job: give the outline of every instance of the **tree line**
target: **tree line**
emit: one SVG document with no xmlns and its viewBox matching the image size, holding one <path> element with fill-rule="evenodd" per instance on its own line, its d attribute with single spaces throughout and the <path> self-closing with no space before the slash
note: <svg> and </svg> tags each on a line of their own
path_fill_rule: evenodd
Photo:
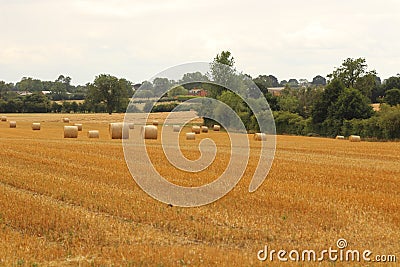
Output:
<svg viewBox="0 0 400 267">
<path fill-rule="evenodd" d="M 305 79 L 292 79 L 279 81 L 274 75 L 260 75 L 254 78 L 247 74 L 235 72 L 234 59 L 229 51 L 223 51 L 214 58 L 210 65 L 211 73 L 204 74 L 197 72 L 184 74 L 180 80 L 176 81 L 161 77 L 135 85 L 126 79 L 104 74 L 96 76 L 93 82 L 76 86 L 72 85 L 70 77 L 61 75 L 54 81 L 44 81 L 25 77 L 15 84 L 0 81 L 0 113 L 27 112 L 67 112 L 83 113 L 94 112 L 106 112 L 110 114 L 114 112 L 170 111 L 177 106 L 176 102 L 188 100 L 188 91 L 195 88 L 201 88 L 207 91 L 208 96 L 219 100 L 231 106 L 242 120 L 249 132 L 259 130 L 253 112 L 240 97 L 226 88 L 206 81 L 224 81 L 243 90 L 242 94 L 256 103 L 261 96 L 266 98 L 273 113 L 278 133 L 329 136 L 353 134 L 359 134 L 365 137 L 388 139 L 400 138 L 400 113 L 399 109 L 400 99 L 400 75 L 390 77 L 382 82 L 375 70 L 369 70 L 365 59 L 361 58 L 354 59 L 348 58 L 325 77 L 317 74 L 310 83 Z M 135 98 L 142 98 L 145 104 L 144 109 L 139 109 L 134 105 L 129 105 L 129 99 L 140 85 L 140 90 L 136 91 Z M 380 112 L 376 112 L 371 108 L 371 103 L 382 103 Z M 162 97 L 160 103 L 152 109 L 152 97 Z M 215 66 L 222 63 L 233 71 L 222 71 Z M 279 95 L 271 93 L 271 88 L 279 88 Z M 206 114 L 208 110 L 198 109 L 199 114 Z M 251 84 L 256 84 L 260 90 L 256 90 Z M 167 94 L 162 95 L 166 88 L 170 89 Z"/>
</svg>

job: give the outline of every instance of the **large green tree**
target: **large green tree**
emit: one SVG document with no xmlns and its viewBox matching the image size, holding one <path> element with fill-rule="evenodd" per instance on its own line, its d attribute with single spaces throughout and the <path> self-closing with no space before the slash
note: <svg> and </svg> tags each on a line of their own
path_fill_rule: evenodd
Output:
<svg viewBox="0 0 400 267">
<path fill-rule="evenodd" d="M 387 91 L 386 90 L 385 97 L 385 102 L 392 106 L 394 106 L 400 104 L 400 89 L 394 88 Z"/>
<path fill-rule="evenodd" d="M 128 90 L 132 84 L 124 79 L 119 79 L 115 77 L 108 74 L 101 74 L 95 78 L 94 82 L 88 85 L 89 89 L 87 101 L 93 105 L 104 103 L 107 111 L 110 115 L 114 112 L 122 112 L 127 108 L 129 94 Z"/>
<path fill-rule="evenodd" d="M 341 66 L 336 68 L 332 73 L 326 76 L 331 80 L 337 80 L 341 81 L 346 88 L 354 88 L 360 91 L 364 95 L 371 99 L 372 95 L 372 92 L 376 86 L 376 78 L 377 78 L 375 70 L 369 71 L 368 66 L 364 58 L 359 58 L 355 59 L 351 58 L 347 58 L 347 59 L 343 61 Z"/>
<path fill-rule="evenodd" d="M 334 103 L 333 108 L 330 115 L 334 119 L 341 121 L 345 120 L 360 119 L 365 119 L 371 117 L 372 113 L 373 113 L 372 108 L 369 104 L 368 99 L 359 91 L 353 88 L 346 88 L 340 95 L 336 103 Z"/>
</svg>

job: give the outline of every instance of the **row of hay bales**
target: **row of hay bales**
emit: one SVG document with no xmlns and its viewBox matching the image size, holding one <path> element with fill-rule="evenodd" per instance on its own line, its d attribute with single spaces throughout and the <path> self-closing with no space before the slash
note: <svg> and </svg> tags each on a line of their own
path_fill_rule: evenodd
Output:
<svg viewBox="0 0 400 267">
<path fill-rule="evenodd" d="M 361 142 L 361 137 L 357 135 L 350 135 L 348 139 L 351 142 Z M 343 140 L 347 139 L 343 136 L 339 135 L 335 137 L 337 138 L 335 139 L 339 140 Z"/>
<path fill-rule="evenodd" d="M 129 130 L 134 128 L 134 123 L 129 123 L 118 122 L 116 123 L 109 123 L 109 132 L 111 139 L 129 139 Z M 141 128 L 141 136 L 145 139 L 157 139 L 158 131 L 158 121 L 153 120 L 152 125 L 146 125 Z M 64 138 L 77 138 L 79 132 L 83 130 L 83 124 L 76 123 L 73 125 L 64 126 Z M 196 140 L 196 134 L 205 133 L 209 133 L 209 128 L 206 126 L 192 126 L 191 130 L 192 131 L 186 134 L 186 140 Z M 254 140 L 259 141 L 266 141 L 266 134 L 262 133 L 254 133 Z M 99 138 L 99 130 L 89 130 L 87 133 L 88 138 Z M 32 123 L 32 130 L 41 130 L 41 124 L 36 122 Z M 180 132 L 181 129 L 181 125 L 173 125 L 173 132 Z M 220 131 L 221 127 L 220 125 L 213 125 L 212 129 L 216 132 Z M 16 121 L 10 121 L 10 128 L 16 128 Z M 63 118 L 62 122 L 66 123 L 70 123 L 70 118 Z M 2 116 L 0 121 L 7 121 L 7 116 Z"/>
<path fill-rule="evenodd" d="M 40 130 L 41 128 L 40 123 L 32 123 L 32 130 Z M 15 121 L 9 121 L 9 128 L 17 128 L 17 122 Z M 6 120 L 1 120 L 4 121 L 8 121 Z"/>
<path fill-rule="evenodd" d="M 195 140 L 196 138 L 196 134 L 204 133 L 208 133 L 209 132 L 209 128 L 206 126 L 192 126 L 191 131 L 192 132 L 186 133 L 186 140 Z M 180 126 L 178 125 L 174 125 L 173 127 L 173 131 L 175 132 L 179 132 L 180 130 Z M 213 125 L 213 131 L 220 131 L 220 125 Z"/>
</svg>

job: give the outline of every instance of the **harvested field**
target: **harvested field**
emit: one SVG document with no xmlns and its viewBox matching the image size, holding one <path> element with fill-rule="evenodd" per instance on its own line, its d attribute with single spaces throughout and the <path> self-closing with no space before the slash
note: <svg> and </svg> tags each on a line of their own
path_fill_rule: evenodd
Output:
<svg viewBox="0 0 400 267">
<path fill-rule="evenodd" d="M 99 130 L 100 138 L 89 140 L 86 132 L 80 132 L 77 139 L 63 139 L 63 114 L 7 114 L 7 119 L 18 122 L 17 129 L 10 129 L 8 122 L 0 122 L 0 266 L 20 265 L 59 266 L 91 265 L 210 266 L 265 266 L 268 261 L 261 263 L 257 258 L 257 252 L 266 245 L 271 249 L 299 250 L 312 249 L 317 251 L 336 247 L 336 240 L 345 237 L 351 249 L 371 250 L 374 254 L 397 255 L 397 262 L 400 257 L 400 142 L 370 142 L 352 143 L 333 139 L 286 136 L 278 136 L 276 156 L 271 171 L 261 187 L 255 193 L 248 193 L 248 187 L 258 160 L 257 156 L 262 142 L 253 141 L 253 135 L 248 135 L 252 153 L 244 176 L 229 194 L 212 204 L 196 208 L 171 207 L 155 200 L 140 189 L 131 176 L 126 165 L 120 139 L 112 140 L 108 132 L 109 122 L 123 121 L 123 114 L 68 114 L 71 123 L 82 123 L 86 129 Z M 192 160 L 200 157 L 198 145 L 204 137 L 213 139 L 218 147 L 217 161 L 204 171 L 190 175 L 171 166 L 162 154 L 160 140 L 146 140 L 150 157 L 158 171 L 171 182 L 186 186 L 198 186 L 212 181 L 220 175 L 229 161 L 229 139 L 226 133 L 211 131 L 197 135 L 195 141 L 186 142 L 186 133 L 191 131 L 191 125 L 182 129 L 179 135 L 183 154 Z M 150 121 L 157 120 L 162 124 L 167 114 L 151 114 Z M 323 266 L 348 266 L 346 263 L 324 261 Z M 41 122 L 41 131 L 31 131 L 32 122 Z M 140 133 L 139 125 L 132 132 L 131 136 Z M 362 262 L 353 266 L 366 265 Z M 289 262 L 284 266 L 294 266 Z M 301 266 L 310 264 L 296 263 Z"/>
</svg>

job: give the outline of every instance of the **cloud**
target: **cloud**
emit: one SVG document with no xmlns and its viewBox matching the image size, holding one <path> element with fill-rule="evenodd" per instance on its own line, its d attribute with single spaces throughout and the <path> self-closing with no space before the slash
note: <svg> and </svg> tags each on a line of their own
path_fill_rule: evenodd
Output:
<svg viewBox="0 0 400 267">
<path fill-rule="evenodd" d="M 0 27 L 2 38 L 0 45 L 0 79 L 15 82 L 28 75 L 43 79 L 56 79 L 60 73 L 71 75 L 73 83 L 85 83 L 92 80 L 98 73 L 109 73 L 136 81 L 141 81 L 170 66 L 191 61 L 211 61 L 221 50 L 230 50 L 235 58 L 239 69 L 254 76 L 272 73 L 282 80 L 293 77 L 312 79 L 316 74 L 326 75 L 346 57 L 366 57 L 368 63 L 385 78 L 398 72 L 400 37 L 396 34 L 400 23 L 400 3 L 396 1 L 321 1 L 312 0 L 299 2 L 286 0 L 279 1 L 185 1 L 181 0 L 163 1 L 159 0 L 117 1 L 65 1 L 40 0 L 36 1 L 0 1 L 1 10 Z"/>
</svg>

